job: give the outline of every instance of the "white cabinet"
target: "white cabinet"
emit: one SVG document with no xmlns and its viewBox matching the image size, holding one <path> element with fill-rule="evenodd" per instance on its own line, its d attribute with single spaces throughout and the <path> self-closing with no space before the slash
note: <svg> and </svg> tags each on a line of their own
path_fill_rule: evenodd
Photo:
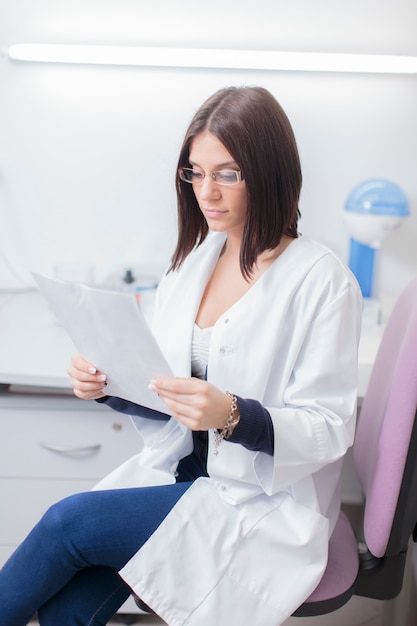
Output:
<svg viewBox="0 0 417 626">
<path fill-rule="evenodd" d="M 95 402 L 86 402 L 78 399 L 70 393 L 67 368 L 75 348 L 51 312 L 45 300 L 36 291 L 19 294 L 0 294 L 0 547 L 0 566 L 2 565 L 50 505 L 71 494 L 88 490 L 104 476 L 124 461 L 140 451 L 141 440 L 128 416 L 123 415 Z M 119 612 L 125 613 L 141 613 L 130 597 Z M 33 393 L 9 393 L 9 385 L 25 390 L 32 389 Z"/>
<path fill-rule="evenodd" d="M 1 564 L 27 534 L 43 513 L 50 505 L 69 494 L 88 490 L 106 474 L 140 450 L 140 439 L 129 417 L 94 402 L 86 402 L 70 396 L 16 394 L 3 391 L 0 395 L 0 497 L 2 512 L 0 518 L 0 560 Z"/>
</svg>

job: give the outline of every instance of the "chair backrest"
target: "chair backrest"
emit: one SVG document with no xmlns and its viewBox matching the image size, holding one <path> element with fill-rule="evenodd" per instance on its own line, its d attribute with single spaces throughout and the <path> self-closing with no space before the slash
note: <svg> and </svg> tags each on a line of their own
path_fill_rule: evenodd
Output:
<svg viewBox="0 0 417 626">
<path fill-rule="evenodd" d="M 417 397 L 417 280 L 414 280 L 401 294 L 388 321 L 374 365 L 360 413 L 354 448 L 355 467 L 365 495 L 364 525 L 363 530 L 366 543 L 371 553 L 378 558 L 384 556 L 390 548 L 394 551 L 405 547 L 417 518 L 417 493 L 408 493 L 412 482 L 417 489 L 417 432 L 416 419 Z M 404 514 L 398 507 L 399 501 L 408 508 L 407 516 L 412 527 L 403 528 L 403 524 L 396 525 L 404 536 L 397 536 L 394 542 L 392 532 L 395 518 Z"/>
</svg>

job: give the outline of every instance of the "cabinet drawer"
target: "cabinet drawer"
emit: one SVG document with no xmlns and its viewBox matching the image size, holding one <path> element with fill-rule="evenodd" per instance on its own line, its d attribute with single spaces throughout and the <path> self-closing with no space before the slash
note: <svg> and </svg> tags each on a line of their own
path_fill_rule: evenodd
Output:
<svg viewBox="0 0 417 626">
<path fill-rule="evenodd" d="M 0 545 L 4 548 L 17 545 L 21 542 L 50 506 L 61 499 L 72 494 L 88 490 L 93 486 L 94 481 L 37 480 L 11 479 L 0 479 L 0 493 L 2 513 L 0 517 Z"/>
<path fill-rule="evenodd" d="M 0 430 L 3 434 L 0 443 L 0 477 L 56 478 L 94 480 L 100 479 L 128 458 L 138 453 L 141 445 L 141 440 L 129 417 L 107 409 L 90 411 L 86 410 L 14 409 L 0 409 Z"/>
</svg>

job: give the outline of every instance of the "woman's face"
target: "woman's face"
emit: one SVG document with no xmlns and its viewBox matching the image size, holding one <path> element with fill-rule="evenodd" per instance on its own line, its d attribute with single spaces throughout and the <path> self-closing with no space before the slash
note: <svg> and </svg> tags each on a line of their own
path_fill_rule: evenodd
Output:
<svg viewBox="0 0 417 626">
<path fill-rule="evenodd" d="M 198 203 L 210 230 L 242 236 L 247 210 L 247 199 L 246 186 L 244 180 L 231 186 L 219 185 L 208 174 L 223 170 L 234 170 L 239 171 L 238 165 L 222 143 L 210 131 L 204 131 L 193 139 L 190 148 L 189 160 L 191 167 L 195 170 L 206 174 L 201 183 L 193 183 L 193 189 Z"/>
</svg>

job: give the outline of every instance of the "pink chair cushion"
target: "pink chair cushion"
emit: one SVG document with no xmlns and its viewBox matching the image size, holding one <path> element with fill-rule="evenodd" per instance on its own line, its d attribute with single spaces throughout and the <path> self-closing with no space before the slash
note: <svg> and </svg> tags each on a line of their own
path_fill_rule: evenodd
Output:
<svg viewBox="0 0 417 626">
<path fill-rule="evenodd" d="M 350 523 L 344 512 L 341 512 L 329 542 L 329 552 L 327 568 L 319 584 L 309 597 L 305 602 L 315 602 L 327 600 L 338 596 L 345 592 L 352 586 L 356 579 L 359 567 L 359 562 L 357 541 Z"/>
<path fill-rule="evenodd" d="M 377 558 L 384 555 L 388 544 L 404 470 L 417 404 L 417 279 L 404 290 L 399 298 L 387 324 L 375 362 L 359 418 L 354 449 L 355 466 L 366 498 L 364 521 L 364 536 L 369 549 Z"/>
</svg>

